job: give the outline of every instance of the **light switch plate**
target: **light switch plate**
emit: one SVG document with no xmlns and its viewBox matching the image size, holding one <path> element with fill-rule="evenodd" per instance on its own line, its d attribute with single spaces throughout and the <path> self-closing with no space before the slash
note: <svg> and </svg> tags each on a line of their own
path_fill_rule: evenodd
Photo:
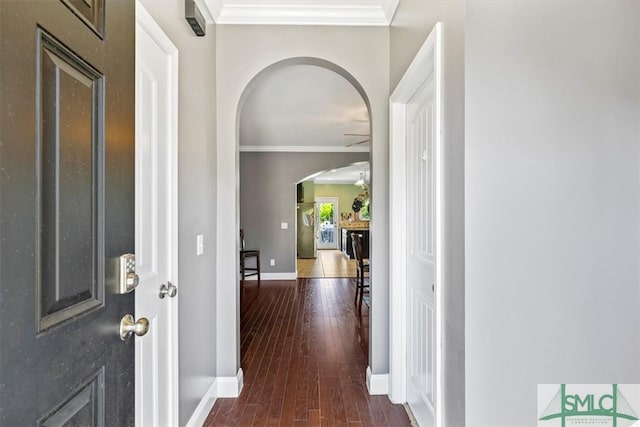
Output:
<svg viewBox="0 0 640 427">
<path fill-rule="evenodd" d="M 282 222 L 281 225 L 281 229 L 288 229 L 288 223 L 286 222 Z"/>
<path fill-rule="evenodd" d="M 203 255 L 204 251 L 204 236 L 202 235 L 197 235 L 197 256 Z"/>
</svg>

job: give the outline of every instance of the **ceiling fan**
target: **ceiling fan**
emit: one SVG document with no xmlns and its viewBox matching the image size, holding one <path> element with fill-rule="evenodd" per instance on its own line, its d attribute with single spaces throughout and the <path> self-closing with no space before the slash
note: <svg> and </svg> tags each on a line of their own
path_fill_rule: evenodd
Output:
<svg viewBox="0 0 640 427">
<path fill-rule="evenodd" d="M 345 147 L 348 147 L 365 143 L 370 142 L 370 138 L 368 138 L 361 141 L 351 143 L 346 145 Z M 345 133 L 344 136 L 353 136 L 370 137 L 370 135 L 368 134 L 354 133 Z"/>
</svg>

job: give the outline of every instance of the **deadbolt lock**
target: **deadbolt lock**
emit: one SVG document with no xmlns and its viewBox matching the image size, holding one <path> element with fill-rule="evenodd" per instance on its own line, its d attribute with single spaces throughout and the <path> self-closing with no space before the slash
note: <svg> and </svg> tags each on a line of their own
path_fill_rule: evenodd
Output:
<svg viewBox="0 0 640 427">
<path fill-rule="evenodd" d="M 139 282 L 139 278 L 135 271 L 135 255 L 130 253 L 124 254 L 117 258 L 115 260 L 114 270 L 115 288 L 116 293 L 123 294 L 133 291 L 137 286 Z"/>
</svg>

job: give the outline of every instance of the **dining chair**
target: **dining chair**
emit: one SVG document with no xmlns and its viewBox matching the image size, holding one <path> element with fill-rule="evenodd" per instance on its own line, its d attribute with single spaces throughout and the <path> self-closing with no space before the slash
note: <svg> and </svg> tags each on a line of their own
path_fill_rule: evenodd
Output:
<svg viewBox="0 0 640 427">
<path fill-rule="evenodd" d="M 365 283 L 365 273 L 370 272 L 370 263 L 364 260 L 362 256 L 362 242 L 363 234 L 351 233 L 352 246 L 355 262 L 356 260 L 356 290 L 354 302 L 360 311 L 361 309 L 363 301 L 369 306 L 369 301 L 364 296 L 365 288 L 369 289 L 371 285 Z"/>
<path fill-rule="evenodd" d="M 243 229 L 240 229 L 241 248 L 240 253 L 240 271 L 243 282 L 247 276 L 258 275 L 258 283 L 260 280 L 260 251 L 256 249 L 246 249 L 245 246 L 244 233 Z M 246 260 L 249 258 L 255 258 L 255 267 L 246 267 Z"/>
</svg>

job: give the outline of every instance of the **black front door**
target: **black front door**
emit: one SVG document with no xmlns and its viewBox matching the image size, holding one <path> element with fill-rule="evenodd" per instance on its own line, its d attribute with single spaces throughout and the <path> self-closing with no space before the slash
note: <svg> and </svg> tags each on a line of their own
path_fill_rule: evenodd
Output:
<svg viewBox="0 0 640 427">
<path fill-rule="evenodd" d="M 134 341 L 122 342 L 117 331 L 121 317 L 134 309 L 133 294 L 116 294 L 110 280 L 110 260 L 134 249 L 134 61 L 135 17 L 134 0 L 0 0 L 0 419 L 0 426 L 134 425 Z"/>
</svg>

